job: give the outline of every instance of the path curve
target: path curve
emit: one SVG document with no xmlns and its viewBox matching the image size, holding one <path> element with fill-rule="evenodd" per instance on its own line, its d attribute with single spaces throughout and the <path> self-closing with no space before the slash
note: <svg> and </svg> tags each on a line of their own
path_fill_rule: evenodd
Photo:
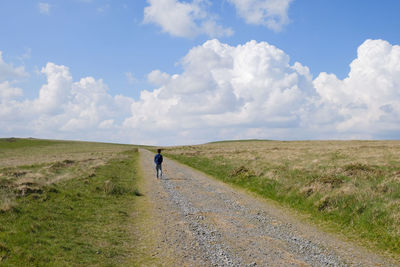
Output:
<svg viewBox="0 0 400 267">
<path fill-rule="evenodd" d="M 171 160 L 164 158 L 164 177 L 160 180 L 156 179 L 153 163 L 154 153 L 141 149 L 140 154 L 140 162 L 146 185 L 145 193 L 153 207 L 151 227 L 155 227 L 158 233 L 156 243 L 153 254 L 160 259 L 162 265 L 169 266 L 400 266 L 393 261 L 381 257 L 340 239 L 330 234 L 325 233 L 313 226 L 308 225 L 298 220 L 287 211 L 268 202 L 231 187 L 188 167 Z"/>
</svg>

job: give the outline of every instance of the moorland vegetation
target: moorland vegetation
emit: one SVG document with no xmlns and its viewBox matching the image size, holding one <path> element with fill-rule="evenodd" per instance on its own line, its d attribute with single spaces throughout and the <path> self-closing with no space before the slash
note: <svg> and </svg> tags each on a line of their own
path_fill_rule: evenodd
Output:
<svg viewBox="0 0 400 267">
<path fill-rule="evenodd" d="M 203 145 L 174 147 L 168 148 L 164 151 L 166 155 L 225 182 L 246 189 L 266 198 L 274 200 L 307 215 L 313 221 L 332 231 L 343 233 L 346 237 L 362 243 L 368 247 L 397 256 L 400 256 L 400 141 L 296 141 L 291 142 L 250 140 L 250 141 L 215 142 Z"/>
<path fill-rule="evenodd" d="M 52 265 L 57 266 L 74 265 L 105 265 L 134 264 L 136 255 L 135 248 L 138 236 L 132 229 L 135 225 L 136 199 L 141 195 L 138 190 L 138 148 L 133 146 L 113 144 L 25 139 L 8 138 L 0 140 L 0 264 L 16 266 L 34 266 Z"/>
</svg>

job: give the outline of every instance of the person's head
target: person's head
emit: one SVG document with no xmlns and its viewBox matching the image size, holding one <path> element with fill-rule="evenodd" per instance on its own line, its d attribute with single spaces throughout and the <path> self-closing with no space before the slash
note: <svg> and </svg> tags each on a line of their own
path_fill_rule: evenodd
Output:
<svg viewBox="0 0 400 267">
<path fill-rule="evenodd" d="M 157 152 L 160 153 L 161 153 L 161 149 L 157 149 Z"/>
</svg>

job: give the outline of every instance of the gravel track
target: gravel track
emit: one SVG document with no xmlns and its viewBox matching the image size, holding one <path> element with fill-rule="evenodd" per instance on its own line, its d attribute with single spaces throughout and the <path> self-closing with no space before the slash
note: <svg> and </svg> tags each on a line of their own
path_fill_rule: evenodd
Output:
<svg viewBox="0 0 400 267">
<path fill-rule="evenodd" d="M 153 206 L 153 220 L 159 233 L 156 247 L 153 253 L 159 258 L 162 265 L 167 266 L 346 266 L 400 266 L 393 261 L 381 257 L 324 232 L 299 220 L 288 211 L 268 202 L 226 185 L 190 168 L 165 158 L 163 166 L 164 170 L 163 179 L 159 180 L 155 178 L 155 170 L 152 162 L 154 154 L 146 150 L 140 150 L 141 158 L 141 166 L 146 182 L 146 194 L 149 198 Z"/>
</svg>

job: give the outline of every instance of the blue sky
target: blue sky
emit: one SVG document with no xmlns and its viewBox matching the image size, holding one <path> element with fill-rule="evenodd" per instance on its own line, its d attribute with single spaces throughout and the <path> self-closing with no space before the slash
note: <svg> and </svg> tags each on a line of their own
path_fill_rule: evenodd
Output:
<svg viewBox="0 0 400 267">
<path fill-rule="evenodd" d="M 215 1 L 197 0 L 192 1 L 166 0 L 137 1 L 117 0 L 65 0 L 21 1 L 1 0 L 0 5 L 0 48 L 3 64 L 3 91 L 12 93 L 3 93 L 2 105 L 13 105 L 20 114 L 19 121 L 12 125 L 5 110 L 0 123 L 8 126 L 0 132 L 2 136 L 32 136 L 46 138 L 88 139 L 136 143 L 141 142 L 167 144 L 204 142 L 215 139 L 248 138 L 297 139 L 355 138 L 378 139 L 383 138 L 398 139 L 400 135 L 396 127 L 400 92 L 396 69 L 381 71 L 374 81 L 388 80 L 389 88 L 382 88 L 381 104 L 371 103 L 366 100 L 374 97 L 374 89 L 362 91 L 358 82 L 345 82 L 351 70 L 350 63 L 359 57 L 357 49 L 368 45 L 367 49 L 379 49 L 382 42 L 394 49 L 400 44 L 400 2 L 393 0 L 378 1 L 368 0 L 306 0 L 252 0 L 248 1 L 228 0 Z M 199 91 L 182 92 L 179 86 L 192 86 L 183 82 L 174 85 L 171 77 L 175 74 L 179 76 L 177 80 L 186 78 L 196 84 L 194 77 L 208 77 L 219 71 L 210 69 L 210 73 L 194 72 L 190 66 L 201 63 L 201 54 L 190 53 L 195 48 L 210 49 L 219 54 L 224 49 L 232 53 L 229 60 L 240 62 L 236 56 L 244 51 L 244 57 L 262 57 L 247 53 L 245 47 L 252 39 L 266 51 L 266 63 L 273 59 L 280 70 L 279 75 L 272 76 L 274 65 L 250 66 L 257 61 L 246 62 L 245 70 L 262 71 L 272 75 L 252 97 L 246 98 L 240 86 L 251 90 L 262 81 L 235 82 L 240 78 L 232 80 L 226 75 L 215 77 Z M 41 72 L 49 63 L 68 68 L 67 76 L 74 82 L 93 76 L 95 86 L 107 86 L 102 94 L 107 100 L 93 103 L 92 117 L 85 117 L 88 112 L 79 111 L 73 116 L 68 118 L 68 108 L 79 106 L 75 85 L 61 89 L 56 87 L 46 103 L 53 101 L 64 107 L 62 112 L 40 108 L 30 111 L 25 106 L 45 105 L 39 96 L 51 91 L 50 77 L 57 68 Z M 297 85 L 300 93 L 294 93 L 299 99 L 283 103 L 297 108 L 292 110 L 286 105 L 286 111 L 262 109 L 271 101 L 274 90 L 284 93 L 289 87 L 275 87 L 276 81 L 282 81 L 283 73 L 291 74 L 296 61 L 309 70 L 308 74 L 295 70 L 299 77 L 310 75 L 307 85 Z M 214 85 L 228 83 L 237 100 L 226 104 L 216 103 L 207 111 L 197 111 L 187 118 L 188 122 L 195 120 L 203 122 L 195 125 L 174 119 L 181 116 L 174 108 L 181 109 L 180 101 L 192 102 L 186 96 L 203 97 L 210 93 L 211 100 L 226 90 Z M 140 108 L 151 114 L 155 108 L 140 97 L 141 93 L 154 93 L 158 90 L 169 92 L 168 97 L 154 96 L 153 102 L 169 99 L 163 114 L 147 118 L 136 109 Z M 370 118 L 363 124 L 359 109 L 348 109 L 349 106 L 365 107 L 373 114 L 377 109 L 390 111 L 377 118 Z M 275 121 L 282 120 L 275 124 L 244 112 L 239 103 L 246 103 Z M 306 107 L 320 114 L 338 113 L 336 118 L 313 119 L 302 113 Z M 213 116 L 217 113 L 238 123 L 215 127 L 214 122 L 225 119 Z M 270 55 L 280 51 L 291 60 L 287 63 Z M 330 83 L 337 83 L 343 92 L 334 92 L 338 96 L 333 97 Z M 339 96 L 360 100 L 356 103 L 340 100 L 347 105 L 340 107 Z M 376 53 L 386 53 L 397 62 L 398 54 L 382 49 Z M 50 98 L 62 96 L 76 99 L 70 103 Z M 265 99 L 256 105 L 253 100 L 255 95 L 262 95 Z M 38 117 L 42 118 L 28 127 L 21 126 Z M 115 96 L 124 96 L 124 104 L 116 103 Z M 354 67 L 354 73 L 362 73 L 361 63 Z M 153 80 L 147 76 L 155 70 L 160 71 Z M 371 128 L 379 120 L 379 133 Z M 206 45 L 207 41 L 217 39 L 218 44 Z M 23 68 L 23 73 L 12 75 L 18 68 Z M 193 23 L 191 29 L 179 22 Z M 264 16 L 256 20 L 257 12 L 263 12 Z M 35 113 L 36 117 L 28 118 L 25 113 Z M 335 74 L 335 82 L 325 74 Z M 158 119 L 166 122 L 161 125 L 153 122 Z M 290 135 L 297 128 L 300 135 Z M 238 104 L 237 111 L 228 109 Z M 65 128 L 69 124 L 82 126 Z M 40 91 L 47 84 L 50 89 Z M 88 98 L 97 96 L 86 93 Z M 319 98 L 307 102 L 310 97 Z M 114 113 L 116 105 L 121 109 Z M 376 42 L 365 44 L 370 39 Z M 98 110 L 109 110 L 103 114 Z M 125 132 L 137 131 L 132 135 Z M 216 48 L 225 45 L 230 48 Z M 315 135 L 315 129 L 322 129 Z M 355 92 L 351 96 L 345 92 Z M 79 134 L 83 129 L 87 134 Z"/>
</svg>

